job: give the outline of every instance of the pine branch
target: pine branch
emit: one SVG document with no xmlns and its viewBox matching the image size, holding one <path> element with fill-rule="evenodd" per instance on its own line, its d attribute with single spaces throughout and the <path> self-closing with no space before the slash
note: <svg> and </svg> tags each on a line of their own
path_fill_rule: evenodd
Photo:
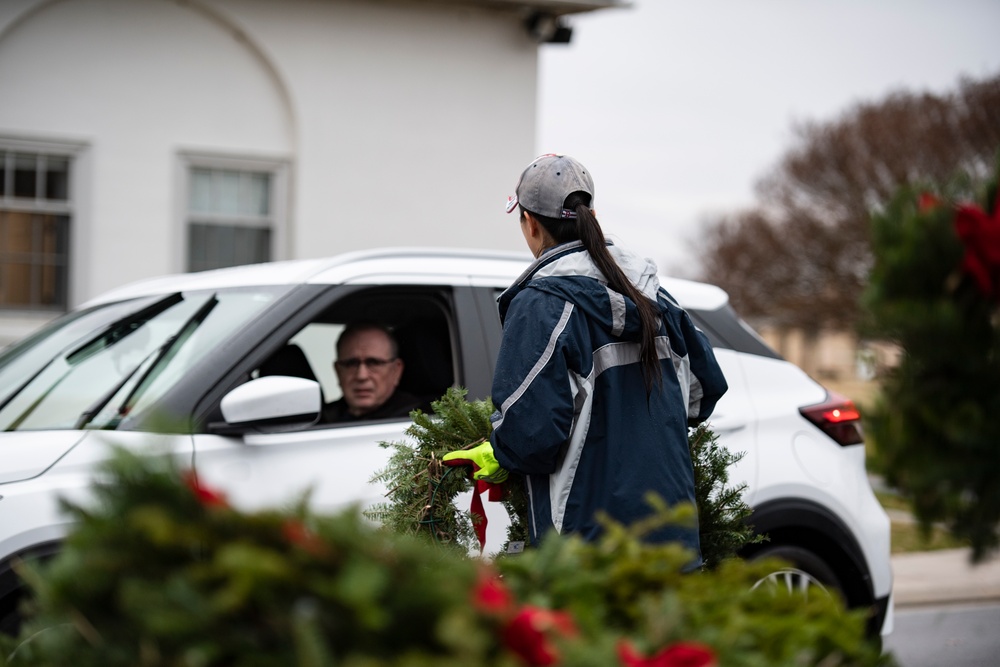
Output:
<svg viewBox="0 0 1000 667">
<path fill-rule="evenodd" d="M 391 531 L 424 536 L 436 543 L 467 553 L 478 549 L 472 517 L 468 511 L 457 509 L 454 500 L 458 494 L 471 490 L 472 486 L 463 469 L 442 466 L 441 459 L 448 452 L 463 449 L 488 439 L 492 428 L 490 417 L 495 410 L 491 401 L 466 401 L 466 389 L 450 388 L 442 398 L 432 403 L 433 414 L 415 412 L 413 424 L 405 431 L 415 444 L 403 442 L 379 443 L 394 450 L 385 469 L 378 471 L 371 481 L 383 483 L 388 489 L 386 502 L 374 506 L 364 513 L 367 518 L 377 521 Z M 508 482 L 508 498 L 503 502 L 511 518 L 508 539 L 524 541 L 526 534 L 526 502 L 521 483 L 513 476 Z"/>
</svg>

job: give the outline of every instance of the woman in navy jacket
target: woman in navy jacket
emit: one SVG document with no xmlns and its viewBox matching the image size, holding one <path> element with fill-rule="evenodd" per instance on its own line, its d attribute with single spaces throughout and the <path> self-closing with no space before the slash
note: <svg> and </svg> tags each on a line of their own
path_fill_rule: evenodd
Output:
<svg viewBox="0 0 1000 667">
<path fill-rule="evenodd" d="M 471 460 L 477 464 L 476 478 L 500 481 L 509 470 L 525 475 L 529 499 L 530 540 L 536 544 L 549 530 L 595 538 L 602 529 L 595 516 L 601 511 L 628 525 L 653 511 L 644 498 L 651 490 L 671 504 L 695 502 L 693 472 L 688 445 L 688 427 L 706 419 L 728 387 L 707 340 L 673 298 L 660 287 L 654 263 L 607 242 L 592 209 L 593 180 L 582 164 L 567 156 L 545 155 L 532 162 L 523 172 L 507 212 L 519 209 L 521 232 L 536 259 L 498 301 L 503 333 L 491 396 L 497 407 L 490 441 L 474 449 L 445 456 L 451 465 Z M 650 541 L 678 540 L 699 554 L 698 528 L 672 527 L 647 536 Z"/>
</svg>

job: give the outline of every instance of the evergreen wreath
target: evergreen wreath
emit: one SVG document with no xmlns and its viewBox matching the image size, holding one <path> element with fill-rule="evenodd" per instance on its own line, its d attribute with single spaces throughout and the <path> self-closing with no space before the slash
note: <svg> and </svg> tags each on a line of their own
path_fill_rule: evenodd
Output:
<svg viewBox="0 0 1000 667">
<path fill-rule="evenodd" d="M 492 400 L 466 401 L 466 389 L 450 387 L 441 399 L 432 403 L 433 416 L 418 410 L 412 413 L 413 423 L 405 432 L 416 442 L 384 442 L 379 445 L 393 450 L 388 464 L 371 479 L 387 486 L 387 501 L 372 507 L 364 514 L 394 532 L 424 536 L 437 543 L 468 553 L 478 549 L 473 517 L 468 510 L 457 508 L 455 497 L 473 488 L 464 468 L 444 466 L 440 459 L 448 452 L 472 447 L 489 438 L 492 427 L 489 417 L 494 411 Z M 694 470 L 702 556 L 705 568 L 712 569 L 728 558 L 735 557 L 745 545 L 762 541 L 764 537 L 756 534 L 748 522 L 752 509 L 742 500 L 746 485 L 728 487 L 728 468 L 744 456 L 728 452 L 707 423 L 689 430 L 689 447 Z M 527 499 L 522 476 L 511 474 L 506 483 L 506 496 L 502 502 L 510 518 L 506 543 L 500 553 L 517 551 L 512 545 L 527 543 Z"/>
<path fill-rule="evenodd" d="M 866 427 L 877 448 L 876 464 L 888 482 L 912 502 L 914 513 L 926 533 L 935 522 L 945 522 L 953 536 L 971 543 L 974 561 L 1000 546 L 1000 448 L 1000 256 L 1000 206 L 998 202 L 998 170 L 987 184 L 978 184 L 967 176 L 925 191 L 910 187 L 900 191 L 886 209 L 872 217 L 873 249 L 875 262 L 864 298 L 869 320 L 862 332 L 874 338 L 895 342 L 901 351 L 900 363 L 881 372 L 881 393 L 876 405 L 867 412 Z"/>
<path fill-rule="evenodd" d="M 468 510 L 459 510 L 454 502 L 458 495 L 473 490 L 473 483 L 468 476 L 466 467 L 445 466 L 440 459 L 448 452 L 471 448 L 489 438 L 492 428 L 490 417 L 495 410 L 491 400 L 466 401 L 467 389 L 454 387 L 448 389 L 444 396 L 431 404 L 433 415 L 419 410 L 410 413 L 414 423 L 404 432 L 415 442 L 381 442 L 380 446 L 394 450 L 386 466 L 370 480 L 386 485 L 388 501 L 374 505 L 365 512 L 366 517 L 378 522 L 393 532 L 426 536 L 436 543 L 468 553 L 479 549 L 473 517 Z M 511 474 L 505 484 L 505 494 L 502 502 L 510 518 L 504 552 L 511 544 L 527 542 L 527 501 L 523 480 L 520 476 Z"/>
</svg>

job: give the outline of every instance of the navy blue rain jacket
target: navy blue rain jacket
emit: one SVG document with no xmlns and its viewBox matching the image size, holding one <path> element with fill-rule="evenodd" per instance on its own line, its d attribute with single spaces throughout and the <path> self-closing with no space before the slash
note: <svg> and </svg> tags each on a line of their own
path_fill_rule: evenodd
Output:
<svg viewBox="0 0 1000 667">
<path fill-rule="evenodd" d="M 498 300 L 503 334 L 491 396 L 496 406 L 491 441 L 501 467 L 525 475 L 530 503 L 530 537 L 535 544 L 550 530 L 578 534 L 591 541 L 601 533 L 595 515 L 600 509 L 626 525 L 652 512 L 644 497 L 651 490 L 671 504 L 695 502 L 693 472 L 688 445 L 688 425 L 707 419 L 728 386 L 706 337 L 694 325 L 689 316 L 659 284 L 655 264 L 610 244 L 609 249 L 626 275 L 663 313 L 657 347 L 662 369 L 662 383 L 647 397 L 639 360 L 640 322 L 635 302 L 611 290 L 581 242 L 556 246 L 540 256 Z M 680 541 L 700 556 L 698 530 L 673 527 L 649 535 L 649 542 Z"/>
</svg>

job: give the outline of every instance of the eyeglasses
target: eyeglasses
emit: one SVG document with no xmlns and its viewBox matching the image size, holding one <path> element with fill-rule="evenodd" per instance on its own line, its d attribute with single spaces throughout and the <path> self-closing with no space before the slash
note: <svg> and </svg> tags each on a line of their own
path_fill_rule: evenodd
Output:
<svg viewBox="0 0 1000 667">
<path fill-rule="evenodd" d="M 363 365 L 373 372 L 379 372 L 385 369 L 388 365 L 397 360 L 397 357 L 386 359 L 368 357 L 366 358 L 349 358 L 335 361 L 334 365 L 337 369 L 351 373 L 355 373 L 359 371 L 360 367 Z"/>
</svg>

